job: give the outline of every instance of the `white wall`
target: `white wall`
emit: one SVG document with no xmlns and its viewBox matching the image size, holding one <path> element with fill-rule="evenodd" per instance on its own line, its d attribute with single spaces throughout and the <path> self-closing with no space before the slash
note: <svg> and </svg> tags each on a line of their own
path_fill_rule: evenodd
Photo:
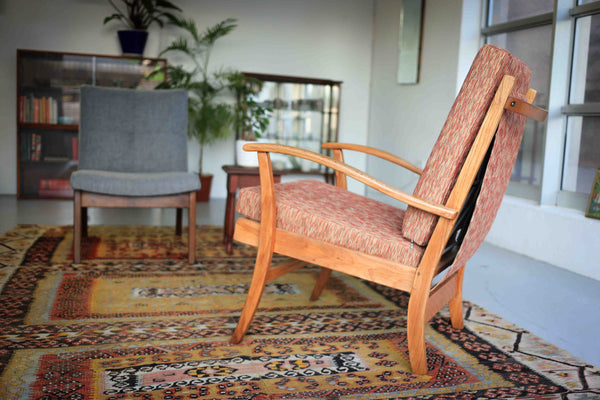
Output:
<svg viewBox="0 0 600 400">
<path fill-rule="evenodd" d="M 340 140 L 364 144 L 367 140 L 369 88 L 371 53 L 373 1 L 319 0 L 252 0 L 177 0 L 177 4 L 184 10 L 186 18 L 193 18 L 202 30 L 228 17 L 238 18 L 238 27 L 235 31 L 217 42 L 211 61 L 215 68 L 225 66 L 245 71 L 324 78 L 343 81 L 340 118 Z M 46 1 L 0 0 L 0 38 L 3 44 L 0 48 L 0 103 L 0 194 L 16 194 L 16 48 L 108 54 L 117 55 L 121 53 L 116 38 L 116 25 L 102 26 L 103 18 L 112 11 L 106 0 L 60 0 Z M 214 174 L 212 197 L 225 197 L 225 175 L 221 169 L 221 165 L 233 163 L 233 138 L 216 144 L 207 150 L 204 165 L 205 171 Z M 155 26 L 151 31 L 145 55 L 153 57 L 172 40 L 176 33 L 171 29 L 158 30 Z M 197 146 L 193 141 L 190 145 L 190 166 L 195 168 L 197 161 Z M 365 158 L 358 156 L 348 158 L 355 166 L 365 168 Z M 362 186 L 355 184 L 350 188 L 361 192 Z"/>
<path fill-rule="evenodd" d="M 510 196 L 505 196 L 495 221 L 486 239 L 490 243 L 533 258 L 600 281 L 600 241 L 600 221 L 585 217 L 582 211 L 575 210 L 552 206 L 541 206 L 534 202 Z"/>
<path fill-rule="evenodd" d="M 392 152 L 422 168 L 440 131 L 456 95 L 456 85 L 462 6 L 462 1 L 429 0 L 425 2 L 420 79 L 417 85 L 397 85 L 398 48 L 400 1 L 394 0 L 378 0 L 376 4 L 372 73 L 371 77 L 372 83 L 370 109 L 368 145 Z M 400 168 L 394 168 L 384 161 L 372 158 L 367 161 L 368 172 L 401 189 L 411 192 L 417 180 L 417 176 Z M 384 201 L 388 201 L 386 197 L 369 188 L 368 195 Z"/>
</svg>

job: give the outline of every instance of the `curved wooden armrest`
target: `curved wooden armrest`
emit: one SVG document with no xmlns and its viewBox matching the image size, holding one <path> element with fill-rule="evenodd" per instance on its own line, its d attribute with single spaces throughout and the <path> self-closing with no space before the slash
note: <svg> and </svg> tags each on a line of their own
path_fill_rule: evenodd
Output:
<svg viewBox="0 0 600 400">
<path fill-rule="evenodd" d="M 422 169 L 407 161 L 391 153 L 368 146 L 346 143 L 330 142 L 328 143 L 323 143 L 321 148 L 328 149 L 333 149 L 348 150 L 361 152 L 378 157 L 403 167 L 417 174 L 421 175 L 423 171 Z"/>
<path fill-rule="evenodd" d="M 448 207 L 423 199 L 415 197 L 405 192 L 395 188 L 355 168 L 341 162 L 314 152 L 289 146 L 266 143 L 249 143 L 244 145 L 244 150 L 249 151 L 254 151 L 266 153 L 278 153 L 298 157 L 312 161 L 341 172 L 391 197 L 404 203 L 419 209 L 450 220 L 455 219 L 458 215 L 458 211 Z"/>
</svg>

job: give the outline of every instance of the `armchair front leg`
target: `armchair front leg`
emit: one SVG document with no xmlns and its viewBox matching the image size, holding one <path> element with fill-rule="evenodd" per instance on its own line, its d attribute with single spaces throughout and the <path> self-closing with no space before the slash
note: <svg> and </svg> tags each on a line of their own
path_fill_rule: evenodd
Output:
<svg viewBox="0 0 600 400">
<path fill-rule="evenodd" d="M 262 152 L 258 153 L 261 188 L 261 204 L 260 233 L 255 266 L 248 294 L 236 328 L 230 341 L 235 344 L 240 342 L 243 338 L 247 331 L 260 302 L 265 286 L 267 279 L 267 275 L 271 264 L 274 246 L 276 226 L 276 209 L 274 189 L 274 182 L 271 162 L 268 153 Z"/>
</svg>

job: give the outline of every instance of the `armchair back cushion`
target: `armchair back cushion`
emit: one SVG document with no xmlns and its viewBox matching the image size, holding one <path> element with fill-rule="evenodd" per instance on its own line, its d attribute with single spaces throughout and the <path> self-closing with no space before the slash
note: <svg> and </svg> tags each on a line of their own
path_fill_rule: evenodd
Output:
<svg viewBox="0 0 600 400">
<path fill-rule="evenodd" d="M 531 72 L 526 65 L 506 51 L 489 45 L 482 47 L 476 57 L 451 110 L 414 191 L 413 195 L 441 204 L 446 204 L 460 171 L 495 93 L 504 75 L 511 75 L 517 79 L 511 95 L 524 100 L 531 77 Z M 492 155 L 482 190 L 482 194 L 491 189 L 494 193 L 489 196 L 488 203 L 482 210 L 476 211 L 479 217 L 473 219 L 481 221 L 482 213 L 487 214 L 486 220 L 493 221 L 512 171 L 512 167 L 521 139 L 526 118 L 508 111 L 503 114 L 498 131 L 503 132 L 500 138 L 496 138 Z M 404 237 L 422 246 L 427 245 L 439 217 L 409 206 L 403 219 L 402 232 Z M 518 123 L 510 124 L 516 119 Z"/>
<path fill-rule="evenodd" d="M 145 91 L 85 86 L 81 88 L 80 159 L 79 169 L 141 173 L 187 171 L 187 92 L 183 90 L 165 90 Z M 143 111 L 148 109 L 155 110 L 150 114 Z"/>
</svg>

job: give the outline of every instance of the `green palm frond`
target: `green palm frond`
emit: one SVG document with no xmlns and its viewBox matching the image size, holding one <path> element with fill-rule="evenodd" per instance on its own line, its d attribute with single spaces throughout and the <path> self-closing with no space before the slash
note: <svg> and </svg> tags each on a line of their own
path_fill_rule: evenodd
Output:
<svg viewBox="0 0 600 400">
<path fill-rule="evenodd" d="M 260 92 L 263 86 L 263 82 L 255 78 L 249 77 L 239 72 L 231 74 L 227 77 L 230 90 L 234 92 L 238 100 L 233 116 L 233 124 L 236 131 L 245 139 L 249 139 L 253 136 L 257 138 L 265 131 L 269 124 L 269 115 L 272 110 L 259 104 L 255 98 L 256 94 Z"/>
<path fill-rule="evenodd" d="M 170 20 L 170 23 L 182 29 L 188 33 L 194 40 L 196 44 L 200 44 L 201 38 L 195 22 L 191 19 L 179 18 L 175 17 Z"/>
<path fill-rule="evenodd" d="M 206 29 L 202 34 L 200 42 L 206 46 L 212 46 L 215 42 L 215 41 L 231 32 L 231 31 L 237 27 L 237 20 L 233 18 L 228 18 L 222 21 L 215 25 Z"/>
<path fill-rule="evenodd" d="M 156 0 L 156 6 L 164 9 L 168 9 L 175 10 L 180 12 L 182 11 L 181 8 L 180 8 L 171 2 L 167 0 Z"/>
<path fill-rule="evenodd" d="M 225 104 L 220 103 L 214 104 L 204 104 L 199 100 L 191 97 L 188 101 L 188 125 L 189 135 L 196 138 L 201 145 L 208 145 L 220 139 L 224 139 L 232 133 L 231 128 L 231 120 L 232 116 L 231 107 Z"/>
<path fill-rule="evenodd" d="M 194 56 L 194 50 L 189 44 L 187 39 L 183 37 L 179 37 L 163 50 L 158 55 L 161 56 L 168 52 L 175 51 L 179 51 L 184 53 L 190 56 Z"/>
</svg>

